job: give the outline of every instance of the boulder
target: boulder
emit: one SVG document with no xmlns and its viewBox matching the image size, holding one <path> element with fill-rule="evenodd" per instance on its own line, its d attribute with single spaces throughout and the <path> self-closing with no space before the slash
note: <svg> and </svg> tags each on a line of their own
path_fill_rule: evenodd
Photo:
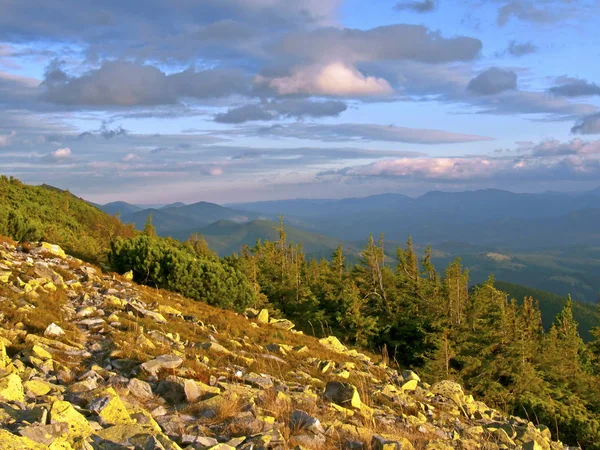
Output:
<svg viewBox="0 0 600 450">
<path fill-rule="evenodd" d="M 62 259 L 66 259 L 66 254 L 62 248 L 58 245 L 45 242 L 41 242 L 40 245 L 32 250 L 31 253 L 38 255 L 46 253 L 58 257 Z"/>
<path fill-rule="evenodd" d="M 0 401 L 15 401 L 20 402 L 24 401 L 24 391 L 22 382 L 20 377 L 16 374 L 12 373 L 0 379 Z"/>
<path fill-rule="evenodd" d="M 314 434 L 323 434 L 325 431 L 319 420 L 319 419 L 313 417 L 307 413 L 301 410 L 295 410 L 291 415 L 289 422 L 289 427 L 295 431 L 304 430 L 312 432 Z"/>
<path fill-rule="evenodd" d="M 54 338 L 55 337 L 60 337 L 64 335 L 66 335 L 65 334 L 64 330 L 54 323 L 52 323 L 45 329 L 44 334 L 45 336 Z"/>
<path fill-rule="evenodd" d="M 150 384 L 144 381 L 134 378 L 128 382 L 127 387 L 130 393 L 135 397 L 142 399 L 149 399 L 153 398 L 153 393 Z"/>
<path fill-rule="evenodd" d="M 102 425 L 126 425 L 134 423 L 129 414 L 125 406 L 113 388 L 109 388 L 101 395 L 96 397 L 91 400 L 88 406 L 89 410 L 97 414 Z"/>
<path fill-rule="evenodd" d="M 269 313 L 267 309 L 261 309 L 257 316 L 256 317 L 257 322 L 259 323 L 268 324 L 269 322 Z"/>
<path fill-rule="evenodd" d="M 347 348 L 340 342 L 338 338 L 333 336 L 330 336 L 326 338 L 319 339 L 319 343 L 330 350 L 340 353 L 343 353 L 347 351 Z"/>
<path fill-rule="evenodd" d="M 410 442 L 405 438 L 400 438 L 399 440 L 393 439 L 388 439 L 381 436 L 374 435 L 372 439 L 371 444 L 372 450 L 414 450 L 414 448 Z"/>
<path fill-rule="evenodd" d="M 64 423 L 68 424 L 68 433 L 62 436 L 70 440 L 91 435 L 93 431 L 86 418 L 74 408 L 72 404 L 66 401 L 56 400 L 52 405 L 50 411 L 50 424 Z"/>
<path fill-rule="evenodd" d="M 2 450 L 43 450 L 49 448 L 42 444 L 36 442 L 26 437 L 22 437 L 15 435 L 4 429 L 0 429 L 0 441 Z"/>
<path fill-rule="evenodd" d="M 183 363 L 183 359 L 181 357 L 174 355 L 162 355 L 154 359 L 141 364 L 141 368 L 152 375 L 156 376 L 158 371 L 164 369 L 173 369 L 179 367 Z"/>
<path fill-rule="evenodd" d="M 352 407 L 358 409 L 360 409 L 362 405 L 358 391 L 356 387 L 350 383 L 344 382 L 333 381 L 327 383 L 324 394 L 325 398 L 343 407 Z"/>
</svg>

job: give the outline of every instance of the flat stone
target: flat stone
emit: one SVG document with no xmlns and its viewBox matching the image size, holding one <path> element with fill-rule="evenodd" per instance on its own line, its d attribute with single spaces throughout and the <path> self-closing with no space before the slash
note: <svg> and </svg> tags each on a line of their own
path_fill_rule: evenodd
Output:
<svg viewBox="0 0 600 450">
<path fill-rule="evenodd" d="M 24 391 L 21 379 L 17 374 L 12 373 L 0 379 L 0 400 L 7 401 L 16 401 L 20 402 L 24 401 Z"/>
<path fill-rule="evenodd" d="M 178 356 L 174 355 L 162 355 L 154 359 L 141 364 L 141 368 L 152 375 L 156 375 L 159 370 L 164 369 L 173 369 L 179 367 L 183 363 L 183 359 Z"/>
</svg>

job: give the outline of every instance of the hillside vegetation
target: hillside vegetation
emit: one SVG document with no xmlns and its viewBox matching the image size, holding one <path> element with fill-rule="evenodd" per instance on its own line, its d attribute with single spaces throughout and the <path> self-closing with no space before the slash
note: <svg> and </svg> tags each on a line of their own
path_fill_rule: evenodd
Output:
<svg viewBox="0 0 600 450">
<path fill-rule="evenodd" d="M 106 254 L 110 247 L 110 242 L 117 237 L 132 237 L 137 233 L 133 227 L 124 225 L 121 221 L 104 213 L 95 207 L 65 191 L 43 186 L 31 186 L 23 184 L 17 179 L 0 176 L 0 235 L 8 236 L 19 242 L 45 240 L 59 244 L 68 252 L 88 261 L 104 262 Z"/>
<path fill-rule="evenodd" d="M 522 302 L 524 298 L 533 297 L 539 304 L 540 310 L 542 314 L 542 321 L 545 329 L 549 330 L 553 323 L 554 319 L 566 305 L 568 298 L 551 293 L 528 287 L 500 281 L 496 281 L 495 286 L 499 289 L 518 301 Z M 578 325 L 578 329 L 581 336 L 586 343 L 594 339 L 591 331 L 598 323 L 598 310 L 597 306 L 581 302 L 573 301 L 573 316 Z"/>
<path fill-rule="evenodd" d="M 247 311 L 248 318 L 162 290 L 142 287 L 65 255 L 59 247 L 33 245 L 27 254 L 0 239 L 0 267 L 11 268 L 0 273 L 0 394 L 0 448 L 8 450 L 140 449 L 191 450 L 353 450 L 538 449 L 565 450 L 562 443 L 551 440 L 550 430 L 542 424 L 508 416 L 467 394 L 459 384 L 445 379 L 430 386 L 414 372 L 386 366 L 387 359 L 351 349 L 332 336 L 318 340 L 295 331 L 293 322 L 269 318 L 267 311 Z"/>
</svg>

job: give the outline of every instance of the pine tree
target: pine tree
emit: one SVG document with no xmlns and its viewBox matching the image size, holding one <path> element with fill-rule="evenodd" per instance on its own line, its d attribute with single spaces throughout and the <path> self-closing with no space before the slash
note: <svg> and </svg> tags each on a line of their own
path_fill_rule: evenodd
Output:
<svg viewBox="0 0 600 450">
<path fill-rule="evenodd" d="M 157 235 L 156 230 L 152 223 L 152 214 L 150 213 L 147 218 L 144 226 L 143 233 L 145 235 L 149 237 L 154 237 Z"/>
</svg>

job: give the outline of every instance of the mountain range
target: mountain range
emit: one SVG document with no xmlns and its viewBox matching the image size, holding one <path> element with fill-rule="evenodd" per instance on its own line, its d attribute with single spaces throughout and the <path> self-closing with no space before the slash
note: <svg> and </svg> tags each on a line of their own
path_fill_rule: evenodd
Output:
<svg viewBox="0 0 600 450">
<path fill-rule="evenodd" d="M 433 247 L 434 262 L 442 266 L 457 257 L 461 257 L 474 282 L 481 282 L 492 272 L 498 279 L 552 292 L 565 297 L 569 293 L 587 302 L 596 302 L 600 286 L 600 188 L 589 192 L 569 193 L 548 192 L 535 194 L 520 194 L 494 189 L 460 192 L 431 192 L 415 198 L 399 194 L 384 194 L 361 198 L 333 199 L 302 199 L 221 205 L 205 202 L 190 204 L 177 203 L 161 207 L 147 208 L 122 202 L 114 202 L 99 207 L 109 214 L 120 214 L 121 220 L 142 229 L 150 213 L 158 234 L 184 240 L 194 233 L 202 234 L 212 248 L 221 255 L 231 254 L 245 245 L 253 245 L 257 239 L 277 239 L 277 217 L 283 214 L 289 242 L 303 245 L 308 257 L 328 257 L 337 245 L 342 244 L 351 262 L 357 259 L 369 234 L 384 234 L 390 260 L 394 258 L 394 249 L 410 235 L 420 252 L 429 244 Z"/>
</svg>

